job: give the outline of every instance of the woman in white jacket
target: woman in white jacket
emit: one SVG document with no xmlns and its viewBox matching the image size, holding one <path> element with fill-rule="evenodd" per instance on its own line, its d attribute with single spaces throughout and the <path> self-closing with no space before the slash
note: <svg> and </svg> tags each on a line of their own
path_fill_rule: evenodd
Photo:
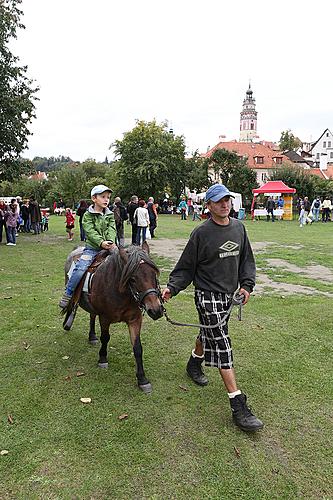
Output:
<svg viewBox="0 0 333 500">
<path fill-rule="evenodd" d="M 142 241 L 143 243 L 146 239 L 146 234 L 147 228 L 149 225 L 149 214 L 147 209 L 145 208 L 146 204 L 145 200 L 140 199 L 142 200 L 139 200 L 139 207 L 135 210 L 134 215 L 134 220 L 137 221 L 137 230 L 136 243 L 139 247 L 140 246 L 141 234 L 142 232 Z"/>
</svg>

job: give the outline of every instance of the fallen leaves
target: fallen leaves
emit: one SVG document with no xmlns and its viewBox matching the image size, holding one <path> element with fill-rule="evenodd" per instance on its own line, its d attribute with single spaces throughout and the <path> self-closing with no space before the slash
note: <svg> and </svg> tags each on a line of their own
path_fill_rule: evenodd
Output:
<svg viewBox="0 0 333 500">
<path fill-rule="evenodd" d="M 8 300 L 14 298 L 11 296 L 4 296 L 3 298 L 4 300 Z"/>
<path fill-rule="evenodd" d="M 128 414 L 127 413 L 123 413 L 125 414 L 120 414 L 122 415 L 118 416 L 118 420 L 126 420 L 128 418 Z"/>
<path fill-rule="evenodd" d="M 235 455 L 238 457 L 236 458 L 240 458 L 240 450 L 235 446 L 234 445 L 234 449 Z"/>
<path fill-rule="evenodd" d="M 69 356 L 63 356 L 62 359 L 64 360 L 68 360 L 69 358 Z"/>
<path fill-rule="evenodd" d="M 85 373 L 80 371 L 77 371 L 76 374 L 77 377 L 85 376 Z"/>
<path fill-rule="evenodd" d="M 31 347 L 27 342 L 23 342 L 24 349 L 27 350 Z"/>
<path fill-rule="evenodd" d="M 2 456 L 8 455 L 9 451 L 7 450 L 1 450 L 0 453 L 1 457 Z"/>
<path fill-rule="evenodd" d="M 179 388 L 185 392 L 189 391 L 187 390 L 189 389 L 185 386 L 181 385 L 179 385 Z"/>
<path fill-rule="evenodd" d="M 90 398 L 80 398 L 80 401 L 84 404 L 88 404 L 92 402 L 92 399 Z"/>
<path fill-rule="evenodd" d="M 65 377 L 66 382 L 67 381 L 71 381 L 71 376 L 69 375 Z"/>
<path fill-rule="evenodd" d="M 14 420 L 12 416 L 12 415 L 8 414 L 7 419 L 10 425 L 11 423 L 11 426 L 14 422 Z"/>
</svg>

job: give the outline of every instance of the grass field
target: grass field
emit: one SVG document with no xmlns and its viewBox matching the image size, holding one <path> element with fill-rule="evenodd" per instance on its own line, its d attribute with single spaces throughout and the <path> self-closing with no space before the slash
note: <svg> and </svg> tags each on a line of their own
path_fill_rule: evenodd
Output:
<svg viewBox="0 0 333 500">
<path fill-rule="evenodd" d="M 323 295 L 286 295 L 270 291 L 253 297 L 245 309 L 243 323 L 231 318 L 230 326 L 239 385 L 248 395 L 255 412 L 265 423 L 264 431 L 250 436 L 234 427 L 230 415 L 229 403 L 216 370 L 205 369 L 211 383 L 205 388 L 195 387 L 185 375 L 185 366 L 196 336 L 196 330 L 172 327 L 163 318 L 155 322 L 145 317 L 142 338 L 146 373 L 153 385 L 153 394 L 146 396 L 136 388 L 134 360 L 126 327 L 121 324 L 112 327 L 108 370 L 97 369 L 98 350 L 87 343 L 88 316 L 81 310 L 70 333 L 63 332 L 57 304 L 63 289 L 63 268 L 65 257 L 73 245 L 65 240 L 64 218 L 51 217 L 49 233 L 38 236 L 20 234 L 16 248 L 0 245 L 1 312 L 0 335 L 0 450 L 8 450 L 8 454 L 0 457 L 0 498 L 30 499 L 139 499 L 144 498 L 243 499 L 333 499 L 333 472 L 331 437 L 333 433 L 332 332 L 333 316 L 332 297 Z M 257 254 L 258 267 L 277 281 L 307 285 L 323 292 L 333 292 L 332 283 L 283 270 L 278 271 L 268 264 L 268 259 L 279 258 L 299 266 L 322 265 L 333 271 L 333 223 L 300 228 L 296 222 L 262 223 L 245 222 L 251 241 L 272 243 Z M 173 245 L 172 239 L 187 238 L 196 223 L 179 221 L 178 217 L 164 216 L 159 219 L 158 238 L 167 238 L 165 245 Z M 190 289 L 170 302 L 167 309 L 174 319 L 191 322 L 197 318 Z M 173 262 L 166 256 L 155 259 L 163 269 L 161 283 L 165 283 Z M 91 397 L 91 404 L 81 404 L 80 397 Z M 129 414 L 127 419 L 118 420 L 123 413 Z"/>
</svg>

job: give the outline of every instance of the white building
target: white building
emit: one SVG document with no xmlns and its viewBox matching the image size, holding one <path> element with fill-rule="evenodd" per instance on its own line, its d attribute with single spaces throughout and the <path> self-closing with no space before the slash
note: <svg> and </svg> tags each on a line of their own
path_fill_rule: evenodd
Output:
<svg viewBox="0 0 333 500">
<path fill-rule="evenodd" d="M 312 161 L 315 162 L 316 166 L 323 170 L 327 170 L 327 163 L 333 163 L 333 135 L 331 131 L 327 128 L 319 138 L 319 139 L 312 144 L 308 152 L 311 156 Z"/>
</svg>

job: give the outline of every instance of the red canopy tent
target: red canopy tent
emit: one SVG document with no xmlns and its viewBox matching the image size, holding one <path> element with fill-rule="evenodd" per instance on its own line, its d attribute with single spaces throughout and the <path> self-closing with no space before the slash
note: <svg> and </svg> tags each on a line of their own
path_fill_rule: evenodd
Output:
<svg viewBox="0 0 333 500">
<path fill-rule="evenodd" d="M 289 193 L 291 194 L 296 193 L 296 189 L 288 187 L 284 182 L 280 181 L 270 181 L 265 184 L 259 188 L 255 189 L 252 190 L 254 196 L 265 193 L 279 193 L 284 194 Z"/>
<path fill-rule="evenodd" d="M 252 220 L 254 220 L 254 210 L 255 200 L 258 195 L 267 193 L 292 194 L 296 193 L 296 189 L 288 187 L 283 181 L 268 181 L 268 182 L 259 188 L 253 189 L 252 191 L 254 196 L 253 199 L 251 206 L 251 212 Z"/>
</svg>

